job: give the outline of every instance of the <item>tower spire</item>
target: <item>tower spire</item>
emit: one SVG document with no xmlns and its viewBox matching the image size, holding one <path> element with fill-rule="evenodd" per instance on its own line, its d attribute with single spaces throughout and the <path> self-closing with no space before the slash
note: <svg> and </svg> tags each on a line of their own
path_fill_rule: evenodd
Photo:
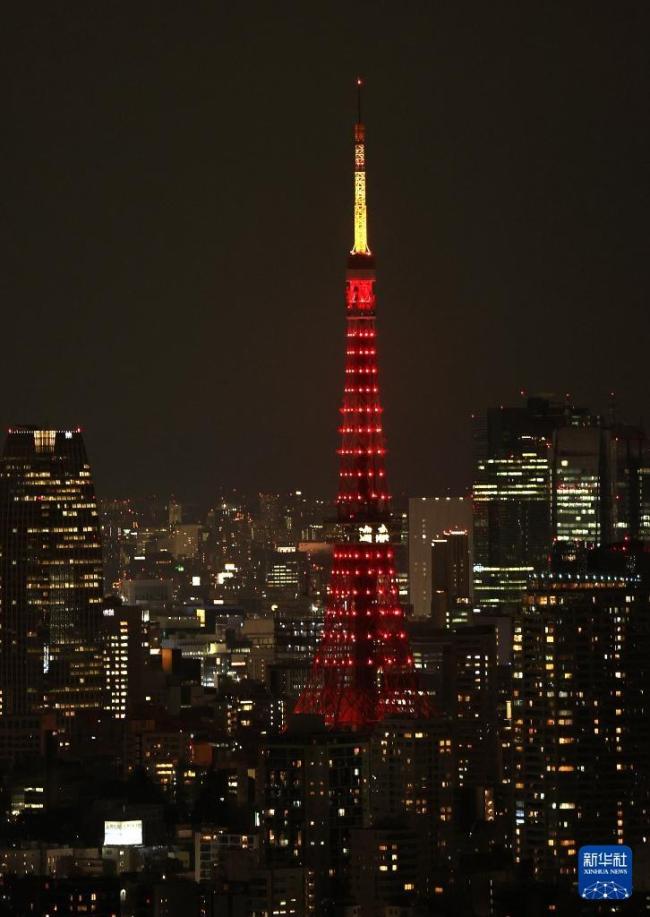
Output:
<svg viewBox="0 0 650 917">
<path fill-rule="evenodd" d="M 358 77 L 357 82 L 358 119 L 354 129 L 354 242 L 351 255 L 371 255 L 367 240 L 366 174 L 365 169 L 365 127 L 362 121 L 362 109 L 361 105 L 363 81 Z"/>
</svg>

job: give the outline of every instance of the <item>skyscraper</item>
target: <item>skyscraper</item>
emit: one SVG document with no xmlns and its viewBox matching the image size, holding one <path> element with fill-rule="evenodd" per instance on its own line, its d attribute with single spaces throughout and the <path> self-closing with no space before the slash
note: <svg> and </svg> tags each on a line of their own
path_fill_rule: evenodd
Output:
<svg viewBox="0 0 650 917">
<path fill-rule="evenodd" d="M 628 538 L 636 540 L 642 538 L 643 472 L 648 458 L 645 432 L 639 427 L 626 424 L 613 423 L 611 427 L 613 463 L 613 513 L 612 520 L 613 538 L 615 542 Z"/>
<path fill-rule="evenodd" d="M 645 542 L 650 541 L 650 465 L 647 460 L 641 466 L 638 471 L 639 512 L 639 520 L 638 535 L 639 539 Z"/>
<path fill-rule="evenodd" d="M 10 719 L 40 715 L 45 711 L 55 711 L 60 728 L 80 711 L 101 708 L 103 683 L 101 638 L 102 600 L 102 549 L 96 498 L 81 431 L 22 426 L 9 429 L 0 466 L 0 698 L 5 731 L 11 732 Z"/>
<path fill-rule="evenodd" d="M 491 409 L 475 434 L 477 469 L 474 487 L 474 590 L 476 603 L 483 608 L 516 607 L 531 574 L 547 568 L 552 544 L 556 541 L 602 545 L 628 537 L 637 538 L 643 531 L 643 473 L 644 437 L 640 429 L 608 420 L 585 409 L 544 397 L 533 397 L 523 407 Z"/>
<path fill-rule="evenodd" d="M 330 726 L 365 726 L 376 722 L 391 714 L 412 715 L 418 712 L 417 682 L 395 581 L 394 550 L 390 543 L 390 501 L 385 472 L 385 444 L 378 379 L 374 259 L 367 242 L 365 148 L 365 128 L 362 122 L 359 85 L 359 115 L 354 130 L 354 244 L 348 258 L 346 286 L 347 331 L 344 394 L 341 408 L 339 489 L 337 498 L 338 540 L 333 551 L 333 561 L 323 639 L 315 657 L 311 681 L 298 703 L 296 712 L 321 714 Z"/>
<path fill-rule="evenodd" d="M 102 625 L 103 641 L 104 672 L 106 689 L 105 703 L 107 708 L 116 719 L 125 719 L 134 705 L 143 702 L 146 663 L 149 652 L 148 622 L 149 612 L 137 606 L 126 606 L 117 601 L 112 601 L 104 608 Z"/>
<path fill-rule="evenodd" d="M 585 414 L 571 417 L 571 423 L 556 430 L 553 443 L 553 529 L 556 540 L 580 542 L 593 546 L 615 542 L 628 538 L 637 539 L 642 533 L 642 493 L 645 438 L 642 429 L 628 425 L 604 421 L 601 417 Z"/>
<path fill-rule="evenodd" d="M 648 609 L 649 555 L 620 545 L 613 548 L 574 552 L 569 560 L 559 552 L 554 570 L 535 577 L 530 584 L 514 625 L 513 702 L 515 853 L 519 861 L 529 860 L 539 877 L 575 876 L 578 847 L 586 843 L 647 844 L 650 806 L 650 781 L 648 743 L 648 667 L 650 635 Z"/>
<path fill-rule="evenodd" d="M 477 472 L 474 488 L 474 587 L 476 603 L 483 608 L 515 607 L 524 590 L 528 576 L 535 570 L 545 568 L 552 538 L 551 493 L 551 456 L 553 431 L 561 419 L 564 407 L 545 400 L 530 398 L 525 407 L 492 409 L 487 412 L 486 423 L 476 431 Z"/>
<path fill-rule="evenodd" d="M 561 427 L 555 431 L 553 446 L 553 529 L 556 538 L 561 541 L 574 541 L 594 545 L 611 542 L 612 536 L 613 483 L 612 478 L 612 443 L 609 431 L 587 418 L 587 423 Z"/>
</svg>

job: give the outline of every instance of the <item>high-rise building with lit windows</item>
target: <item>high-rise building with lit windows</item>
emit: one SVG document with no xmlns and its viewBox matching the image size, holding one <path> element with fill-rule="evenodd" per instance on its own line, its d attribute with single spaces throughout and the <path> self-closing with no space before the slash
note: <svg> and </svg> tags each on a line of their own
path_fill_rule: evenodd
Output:
<svg viewBox="0 0 650 917">
<path fill-rule="evenodd" d="M 4 732 L 11 733 L 11 719 L 20 731 L 22 719 L 52 710 L 60 727 L 70 722 L 77 712 L 101 708 L 104 684 L 100 635 L 103 589 L 100 527 L 93 481 L 80 429 L 52 429 L 22 426 L 9 429 L 0 463 L 0 692 Z"/>
<path fill-rule="evenodd" d="M 370 734 L 327 730 L 316 718 L 303 716 L 290 719 L 288 731 L 267 741 L 262 749 L 259 767 L 258 796 L 264 862 L 270 867 L 305 866 L 314 870 L 317 898 L 326 914 L 326 901 L 338 905 L 331 913 L 342 913 L 341 905 L 351 904 L 360 890 L 359 858 L 365 838 L 375 839 L 386 824 L 403 826 L 409 847 L 418 846 L 418 866 L 402 864 L 403 883 L 410 882 L 409 898 L 430 893 L 435 865 L 448 864 L 454 853 L 451 844 L 453 825 L 453 786 L 455 767 L 450 721 L 442 717 L 419 722 L 409 718 L 389 718 Z"/>
<path fill-rule="evenodd" d="M 266 569 L 265 584 L 270 595 L 278 598 L 282 596 L 295 599 L 301 593 L 301 581 L 305 580 L 304 557 L 298 550 L 297 545 L 288 544 L 286 545 L 277 545 L 273 552 L 268 552 L 269 556 Z"/>
<path fill-rule="evenodd" d="M 149 611 L 138 606 L 123 605 L 118 601 L 108 600 L 102 612 L 102 637 L 105 683 L 105 705 L 115 719 L 125 719 L 131 708 L 144 700 L 144 688 L 145 668 L 149 651 L 148 623 Z"/>
<path fill-rule="evenodd" d="M 644 536 L 643 502 L 647 497 L 647 487 L 644 496 L 645 436 L 640 428 L 604 420 L 600 417 L 584 414 L 571 418 L 571 423 L 555 431 L 553 449 L 553 529 L 556 540 L 580 542 L 593 546 L 618 542 L 626 538 L 636 539 Z"/>
<path fill-rule="evenodd" d="M 644 462 L 640 467 L 638 472 L 639 490 L 639 528 L 638 535 L 639 539 L 645 542 L 650 541 L 650 463 Z"/>
<path fill-rule="evenodd" d="M 475 434 L 476 454 L 476 475 L 474 487 L 474 590 L 476 605 L 485 608 L 514 607 L 518 603 L 530 573 L 546 565 L 552 539 L 551 494 L 552 439 L 554 428 L 563 421 L 564 406 L 552 403 L 545 399 L 530 398 L 524 407 L 491 409 L 477 426 Z"/>
<path fill-rule="evenodd" d="M 586 425 L 575 425 L 565 426 L 555 431 L 553 450 L 553 524 L 555 538 L 561 541 L 573 541 L 596 545 L 612 541 L 612 519 L 613 493 L 611 437 L 609 432 L 595 421 Z"/>
<path fill-rule="evenodd" d="M 649 788 L 648 691 L 650 640 L 648 590 L 648 555 L 632 551 L 624 544 L 609 549 L 563 552 L 550 571 L 532 579 L 514 623 L 512 722 L 514 769 L 514 831 L 516 860 L 529 862 L 539 878 L 574 877 L 578 850 L 582 844 L 648 843 Z"/>
<path fill-rule="evenodd" d="M 454 751 L 454 790 L 493 790 L 501 782 L 502 766 L 499 744 L 497 710 L 498 700 L 497 646 L 495 628 L 490 625 L 465 626 L 438 628 L 430 621 L 413 620 L 408 623 L 412 649 L 423 687 L 431 694 L 433 706 L 450 722 Z"/>
<path fill-rule="evenodd" d="M 476 426 L 476 475 L 474 487 L 474 593 L 476 604 L 483 608 L 516 607 L 531 574 L 547 569 L 552 545 L 556 541 L 595 545 L 608 544 L 627 537 L 638 538 L 642 528 L 643 453 L 644 441 L 641 430 L 605 419 L 585 409 L 537 396 L 521 407 L 492 409 Z"/>
</svg>

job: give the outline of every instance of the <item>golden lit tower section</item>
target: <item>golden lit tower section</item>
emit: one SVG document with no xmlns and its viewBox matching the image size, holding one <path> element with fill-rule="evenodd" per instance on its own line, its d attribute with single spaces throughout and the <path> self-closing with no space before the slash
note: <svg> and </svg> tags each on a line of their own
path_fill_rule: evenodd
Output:
<svg viewBox="0 0 650 917">
<path fill-rule="evenodd" d="M 371 255 L 367 240 L 366 172 L 365 159 L 365 128 L 362 122 L 361 99 L 362 82 L 359 78 L 357 82 L 358 96 L 358 118 L 354 132 L 354 159 L 355 163 L 354 180 L 354 244 L 351 251 L 351 255 Z"/>
</svg>

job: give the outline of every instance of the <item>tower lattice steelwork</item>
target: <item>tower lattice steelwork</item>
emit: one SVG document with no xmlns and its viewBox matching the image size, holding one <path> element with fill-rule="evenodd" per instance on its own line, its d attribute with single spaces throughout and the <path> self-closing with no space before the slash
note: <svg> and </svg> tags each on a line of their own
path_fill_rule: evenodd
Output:
<svg viewBox="0 0 650 917">
<path fill-rule="evenodd" d="M 359 81 L 359 115 L 354 131 L 354 245 L 349 255 L 346 283 L 347 328 L 344 395 L 341 408 L 340 475 L 337 504 L 340 537 L 335 545 L 323 636 L 314 660 L 310 681 L 298 702 L 295 712 L 321 714 L 332 727 L 364 727 L 391 715 L 418 716 L 426 714 L 425 704 L 417 690 L 417 681 L 394 576 L 394 550 L 390 543 L 389 519 L 390 503 L 385 470 L 386 452 L 378 378 L 373 256 L 367 242 L 365 131 L 361 116 Z"/>
</svg>

